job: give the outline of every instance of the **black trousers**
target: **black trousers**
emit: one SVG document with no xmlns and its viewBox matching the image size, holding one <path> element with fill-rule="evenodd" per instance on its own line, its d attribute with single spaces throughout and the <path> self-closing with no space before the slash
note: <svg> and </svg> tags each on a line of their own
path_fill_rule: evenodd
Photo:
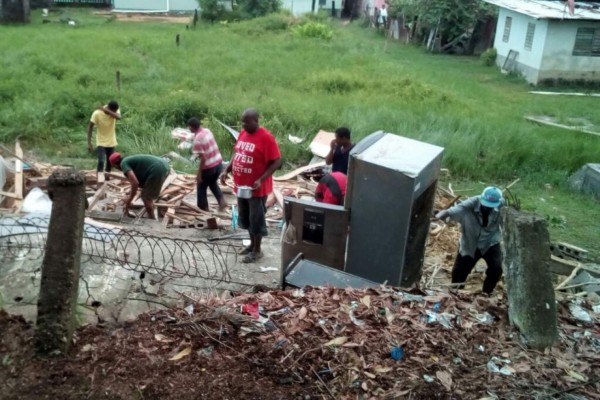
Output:
<svg viewBox="0 0 600 400">
<path fill-rule="evenodd" d="M 209 188 L 219 203 L 220 204 L 222 203 L 224 196 L 218 184 L 218 179 L 222 170 L 222 162 L 216 166 L 208 169 L 201 170 L 202 182 L 197 185 L 197 205 L 200 209 L 208 211 L 209 209 L 207 194 L 207 188 Z"/>
<path fill-rule="evenodd" d="M 486 277 L 483 284 L 483 292 L 490 294 L 492 292 L 502 275 L 502 254 L 500 244 L 492 245 L 483 255 L 478 249 L 475 254 L 475 257 L 463 256 L 458 253 L 452 272 L 452 283 L 464 283 L 479 259 L 483 258 L 487 264 Z"/>
<path fill-rule="evenodd" d="M 109 157 L 114 153 L 114 147 L 107 147 L 97 146 L 97 155 L 98 159 L 97 166 L 97 171 L 100 172 L 104 171 L 105 161 L 106 163 L 106 172 L 111 172 L 111 165 L 109 161 Z"/>
</svg>

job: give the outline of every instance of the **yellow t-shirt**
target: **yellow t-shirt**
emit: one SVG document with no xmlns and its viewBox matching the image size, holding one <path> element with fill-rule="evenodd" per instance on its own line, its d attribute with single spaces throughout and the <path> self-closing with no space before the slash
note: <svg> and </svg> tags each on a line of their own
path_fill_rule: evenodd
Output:
<svg viewBox="0 0 600 400">
<path fill-rule="evenodd" d="M 116 124 L 116 120 L 101 110 L 95 110 L 92 115 L 90 120 L 96 127 L 96 145 L 103 147 L 116 147 L 117 143 L 116 136 L 116 131 L 115 126 Z M 120 116 L 120 109 L 116 111 Z"/>
</svg>

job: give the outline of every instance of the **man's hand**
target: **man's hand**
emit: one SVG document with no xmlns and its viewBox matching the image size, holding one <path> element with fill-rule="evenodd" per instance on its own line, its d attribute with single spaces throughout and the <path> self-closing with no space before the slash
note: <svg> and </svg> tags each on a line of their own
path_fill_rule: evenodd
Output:
<svg viewBox="0 0 600 400">
<path fill-rule="evenodd" d="M 224 172 L 220 177 L 220 181 L 222 185 L 226 185 L 227 177 L 227 172 Z"/>
<path fill-rule="evenodd" d="M 257 190 L 261 185 L 263 181 L 260 177 L 259 179 L 257 179 L 254 183 L 252 187 L 253 190 Z"/>
<path fill-rule="evenodd" d="M 435 216 L 437 219 L 441 219 L 442 220 L 448 217 L 449 214 L 447 210 L 441 210 L 443 211 L 439 211 Z"/>
<path fill-rule="evenodd" d="M 199 172 L 196 176 L 196 182 L 197 184 L 201 184 L 203 180 L 202 177 L 202 176 Z"/>
<path fill-rule="evenodd" d="M 333 139 L 330 144 L 331 150 L 334 151 L 337 146 L 337 142 L 336 139 Z"/>
<path fill-rule="evenodd" d="M 88 150 L 90 153 L 93 152 L 93 146 L 91 142 L 88 142 L 87 149 L 88 147 Z"/>
</svg>

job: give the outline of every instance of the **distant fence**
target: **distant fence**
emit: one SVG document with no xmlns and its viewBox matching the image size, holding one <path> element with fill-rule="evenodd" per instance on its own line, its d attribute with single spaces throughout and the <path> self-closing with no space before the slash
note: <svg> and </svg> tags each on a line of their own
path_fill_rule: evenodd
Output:
<svg viewBox="0 0 600 400">
<path fill-rule="evenodd" d="M 53 2 L 55 6 L 66 6 L 70 7 L 75 6 L 102 7 L 112 7 L 113 0 L 54 0 Z"/>
</svg>

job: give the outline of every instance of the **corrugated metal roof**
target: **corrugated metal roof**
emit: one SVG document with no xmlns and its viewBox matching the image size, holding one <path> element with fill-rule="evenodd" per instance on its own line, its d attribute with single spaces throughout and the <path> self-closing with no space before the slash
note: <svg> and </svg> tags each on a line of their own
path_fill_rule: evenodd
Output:
<svg viewBox="0 0 600 400">
<path fill-rule="evenodd" d="M 533 0 L 482 0 L 488 3 L 533 17 L 537 19 L 554 19 L 577 20 L 600 20 L 600 3 L 596 2 L 575 2 L 575 10 L 574 15 L 570 15 L 568 5 L 566 1 Z"/>
</svg>

